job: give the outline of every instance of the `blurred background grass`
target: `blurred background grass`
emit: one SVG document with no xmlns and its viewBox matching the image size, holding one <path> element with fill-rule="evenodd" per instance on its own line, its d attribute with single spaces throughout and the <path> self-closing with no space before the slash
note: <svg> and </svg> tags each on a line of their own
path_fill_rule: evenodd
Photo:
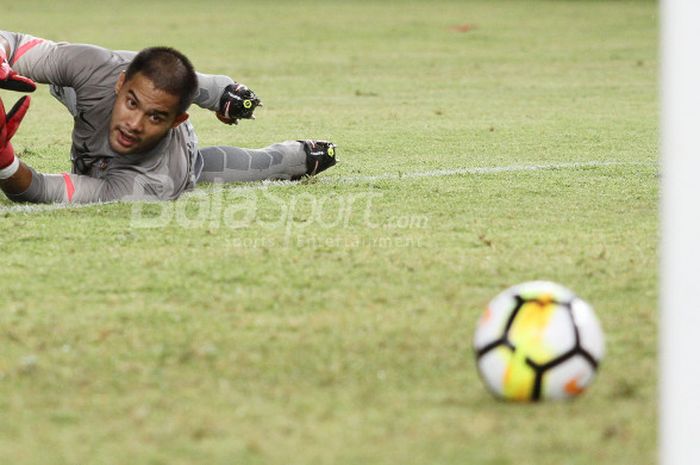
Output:
<svg viewBox="0 0 700 465">
<path fill-rule="evenodd" d="M 169 44 L 186 52 L 201 71 L 228 74 L 252 87 L 266 102 L 256 121 L 233 128 L 219 124 L 208 111 L 191 110 L 201 143 L 260 146 L 279 140 L 313 137 L 335 140 L 342 163 L 321 176 L 327 179 L 466 167 L 596 161 L 623 163 L 589 168 L 340 183 L 317 182 L 247 191 L 209 186 L 167 208 L 191 214 L 209 208 L 205 222 L 173 220 L 153 230 L 135 227 L 133 205 L 120 204 L 26 214 L 5 210 L 0 215 L 2 301 L 0 311 L 0 462 L 15 464 L 228 464 L 232 463 L 521 464 L 655 463 L 657 174 L 656 5 L 652 2 L 539 1 L 333 2 L 122 2 L 118 4 L 31 1 L 4 7 L 2 27 L 53 39 L 135 50 L 154 44 Z M 576 402 L 533 406 L 507 405 L 494 401 L 479 383 L 470 346 L 473 326 L 487 300 L 508 285 L 535 278 L 555 279 L 569 286 L 596 306 L 608 336 L 608 354 L 593 390 Z M 71 117 L 42 88 L 14 142 L 26 161 L 42 171 L 67 171 Z M 226 224 L 224 212 L 243 202 L 255 204 L 254 222 L 234 230 Z M 358 199 L 346 223 L 330 221 L 354 195 Z M 314 217 L 314 205 L 326 200 L 326 225 Z M 294 204 L 288 220 L 269 226 Z M 142 206 L 157 216 L 166 206 Z M 6 103 L 18 96 L 2 91 Z"/>
</svg>

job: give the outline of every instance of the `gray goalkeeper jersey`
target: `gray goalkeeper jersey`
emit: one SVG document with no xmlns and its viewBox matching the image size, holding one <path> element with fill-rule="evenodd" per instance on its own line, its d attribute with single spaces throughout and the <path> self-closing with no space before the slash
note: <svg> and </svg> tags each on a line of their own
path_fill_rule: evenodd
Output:
<svg viewBox="0 0 700 465">
<path fill-rule="evenodd" d="M 51 84 L 51 93 L 64 103 L 74 117 L 71 154 L 73 166 L 71 174 L 50 175 L 33 172 L 33 182 L 27 192 L 14 196 L 15 200 L 37 202 L 89 202 L 150 199 L 166 200 L 175 199 L 195 185 L 197 166 L 197 140 L 192 126 L 186 122 L 170 130 L 158 145 L 146 153 L 119 155 L 112 150 L 108 141 L 112 109 L 115 101 L 115 86 L 120 73 L 125 70 L 135 54 L 131 52 L 113 51 L 94 46 L 52 42 L 27 35 L 0 31 L 11 45 L 9 61 L 15 71 L 40 83 Z M 215 111 L 224 88 L 233 81 L 229 77 L 198 74 L 200 89 L 193 102 L 202 107 Z"/>
</svg>

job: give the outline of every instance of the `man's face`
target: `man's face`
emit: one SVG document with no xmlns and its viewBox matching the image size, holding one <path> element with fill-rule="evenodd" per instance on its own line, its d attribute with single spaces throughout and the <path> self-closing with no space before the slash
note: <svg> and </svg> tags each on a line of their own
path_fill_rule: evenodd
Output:
<svg viewBox="0 0 700 465">
<path fill-rule="evenodd" d="M 187 113 L 177 114 L 177 108 L 181 100 L 177 96 L 156 88 L 151 80 L 140 73 L 136 73 L 129 81 L 125 80 L 125 74 L 121 73 L 115 89 L 117 93 L 110 124 L 109 141 L 111 148 L 117 153 L 123 155 L 145 152 L 157 145 L 167 133 L 169 129 L 174 128 L 187 119 Z"/>
</svg>

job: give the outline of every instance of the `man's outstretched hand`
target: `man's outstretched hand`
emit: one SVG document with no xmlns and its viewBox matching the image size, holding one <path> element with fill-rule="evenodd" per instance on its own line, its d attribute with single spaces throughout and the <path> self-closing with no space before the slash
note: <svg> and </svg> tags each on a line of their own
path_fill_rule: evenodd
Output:
<svg viewBox="0 0 700 465">
<path fill-rule="evenodd" d="M 0 88 L 5 89 L 22 92 L 32 92 L 36 90 L 36 84 L 29 78 L 19 75 L 12 69 L 7 61 L 4 51 L 0 49 Z"/>
<path fill-rule="evenodd" d="M 239 83 L 235 83 L 226 87 L 219 103 L 219 110 L 216 114 L 219 120 L 227 124 L 238 124 L 239 119 L 255 119 L 253 112 L 258 106 L 263 107 L 262 103 L 255 93 L 245 85 Z"/>
<path fill-rule="evenodd" d="M 17 130 L 30 105 L 30 96 L 21 97 L 7 114 L 2 101 L 0 98 L 0 170 L 12 165 L 15 160 L 14 150 L 10 141 Z"/>
</svg>

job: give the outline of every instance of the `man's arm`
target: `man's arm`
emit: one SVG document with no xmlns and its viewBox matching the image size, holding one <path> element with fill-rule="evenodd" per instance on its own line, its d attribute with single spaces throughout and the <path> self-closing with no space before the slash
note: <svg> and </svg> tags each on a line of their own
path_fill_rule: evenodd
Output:
<svg viewBox="0 0 700 465">
<path fill-rule="evenodd" d="M 234 84 L 234 80 L 227 76 L 223 75 L 213 75 L 196 72 L 197 76 L 199 89 L 194 99 L 193 103 L 202 108 L 217 112 L 219 111 L 219 106 L 220 100 L 227 86 Z"/>
<path fill-rule="evenodd" d="M 11 49 L 9 43 L 4 37 L 0 36 L 0 88 L 23 92 L 32 92 L 36 90 L 36 85 L 32 80 L 17 73 L 12 69 L 8 61 L 8 57 Z"/>
<path fill-rule="evenodd" d="M 199 89 L 193 103 L 203 108 L 215 111 L 218 119 L 226 124 L 237 124 L 240 119 L 255 119 L 253 113 L 258 106 L 262 106 L 262 102 L 253 91 L 243 84 L 234 81 L 230 77 L 222 75 L 212 75 L 197 73 Z"/>
<path fill-rule="evenodd" d="M 94 203 L 114 201 L 153 200 L 170 200 L 176 197 L 175 192 L 167 187 L 172 183 L 168 178 L 163 182 L 147 177 L 136 172 L 125 172 L 113 173 L 105 179 L 94 178 L 89 176 L 65 173 L 61 174 L 45 174 L 39 173 L 23 162 L 19 162 L 19 167 L 16 173 L 9 178 L 0 180 L 0 187 L 9 199 L 16 202 L 45 203 Z"/>
<path fill-rule="evenodd" d="M 80 94 L 81 87 L 88 84 L 107 89 L 112 89 L 116 81 L 114 69 L 124 69 L 137 53 L 130 51 L 119 51 L 113 52 L 97 46 L 60 43 L 34 37 L 30 35 L 0 31 L 0 46 L 4 46 L 8 61 L 14 72 L 38 82 L 73 88 Z M 254 119 L 253 112 L 261 104 L 260 100 L 252 90 L 227 76 L 197 73 L 199 88 L 193 103 L 201 107 L 215 112 L 221 121 L 228 124 L 236 124 L 239 119 Z"/>
<path fill-rule="evenodd" d="M 7 62 L 14 72 L 36 82 L 74 88 L 78 93 L 83 86 L 88 85 L 98 87 L 113 88 L 116 81 L 114 70 L 126 68 L 126 62 L 107 49 L 90 45 L 69 44 L 64 42 L 55 42 L 26 34 L 0 31 L 1 44 L 6 52 Z"/>
<path fill-rule="evenodd" d="M 31 184 L 32 178 L 32 172 L 25 164 L 18 160 L 19 165 L 15 174 L 6 179 L 0 179 L 0 187 L 6 195 L 10 196 L 20 194 L 26 191 Z"/>
</svg>

